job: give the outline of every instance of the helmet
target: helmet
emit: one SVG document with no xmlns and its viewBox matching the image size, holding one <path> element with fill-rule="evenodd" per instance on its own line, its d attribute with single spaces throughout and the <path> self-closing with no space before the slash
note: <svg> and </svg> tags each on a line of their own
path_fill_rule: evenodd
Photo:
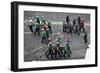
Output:
<svg viewBox="0 0 100 73">
<path fill-rule="evenodd" d="M 48 38 L 48 40 L 51 40 L 51 38 Z"/>
</svg>

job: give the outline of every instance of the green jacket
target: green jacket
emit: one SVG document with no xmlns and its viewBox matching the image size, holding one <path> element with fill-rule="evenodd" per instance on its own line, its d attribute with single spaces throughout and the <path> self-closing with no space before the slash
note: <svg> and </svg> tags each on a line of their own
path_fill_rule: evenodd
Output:
<svg viewBox="0 0 100 73">
<path fill-rule="evenodd" d="M 46 34 L 49 34 L 50 32 L 48 28 L 46 30 Z"/>
<path fill-rule="evenodd" d="M 41 33 L 42 37 L 47 37 L 46 31 L 44 29 Z"/>
<path fill-rule="evenodd" d="M 46 20 L 44 19 L 42 19 L 42 23 L 46 24 Z"/>
<path fill-rule="evenodd" d="M 51 22 L 48 22 L 48 26 L 51 27 Z"/>
<path fill-rule="evenodd" d="M 35 24 L 36 28 L 40 28 L 40 24 L 38 23 Z"/>
<path fill-rule="evenodd" d="M 48 51 L 51 52 L 52 52 L 53 46 L 50 46 L 49 44 Z"/>
<path fill-rule="evenodd" d="M 36 16 L 35 21 L 36 19 L 36 23 L 40 24 L 40 20 L 39 16 Z"/>
<path fill-rule="evenodd" d="M 67 43 L 64 47 L 64 50 L 67 51 L 71 48 L 70 47 Z"/>
</svg>

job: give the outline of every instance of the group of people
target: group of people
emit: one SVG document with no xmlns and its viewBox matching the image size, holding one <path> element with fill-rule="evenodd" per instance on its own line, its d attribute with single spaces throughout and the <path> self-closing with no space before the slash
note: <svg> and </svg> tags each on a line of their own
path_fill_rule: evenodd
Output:
<svg viewBox="0 0 100 73">
<path fill-rule="evenodd" d="M 31 19 L 28 19 L 32 21 L 31 22 L 29 28 L 33 34 L 34 32 L 35 35 L 39 34 L 37 35 L 41 36 L 42 40 L 41 42 L 43 43 L 47 43 L 47 39 L 48 41 L 49 39 L 50 34 L 49 36 L 50 32 L 52 34 L 51 22 L 50 21 L 45 19 L 43 15 L 40 19 L 40 17 L 36 15 L 34 21 L 35 19 L 34 24 Z M 34 26 L 34 30 L 33 32 L 33 28 Z"/>
<path fill-rule="evenodd" d="M 83 33 L 85 30 L 85 26 L 84 28 L 85 22 L 84 24 L 84 19 L 81 19 L 80 14 L 76 19 L 75 16 L 72 22 L 69 17 L 69 16 L 66 17 L 66 21 L 63 21 L 63 32 L 66 32 L 71 34 L 74 33 L 80 35 L 80 33 L 83 29 Z"/>
<path fill-rule="evenodd" d="M 75 16 L 73 20 L 72 23 L 68 15 L 66 18 L 66 21 L 63 21 L 63 32 L 66 33 L 66 32 L 72 34 L 76 34 L 80 35 L 81 32 L 85 33 L 84 34 L 84 43 L 87 43 L 88 39 L 87 38 L 87 31 L 85 27 L 85 24 L 84 19 L 81 19 L 80 14 L 76 19 Z"/>
<path fill-rule="evenodd" d="M 67 53 L 68 58 L 69 57 L 70 57 L 72 52 L 70 48 L 70 42 L 69 38 L 67 39 L 64 45 L 64 47 L 61 47 L 60 45 L 62 41 L 61 41 L 59 37 L 56 42 L 56 43 L 55 47 L 54 45 L 51 44 L 53 43 L 49 43 L 48 45 L 48 49 L 45 54 L 47 57 L 48 58 L 55 59 L 63 57 L 65 58 Z"/>
<path fill-rule="evenodd" d="M 87 35 L 87 31 L 85 27 L 84 28 L 85 24 L 83 19 L 81 19 L 80 14 L 77 18 L 77 20 L 74 16 L 73 22 L 70 21 L 69 16 L 66 17 L 66 21 L 63 22 L 63 32 L 65 33 L 66 32 L 72 34 L 76 34 L 80 35 L 81 32 L 85 33 L 84 34 L 83 39 L 85 44 L 86 43 L 88 42 Z M 55 46 L 50 43 L 49 42 L 48 49 L 45 54 L 46 54 L 47 58 L 49 58 L 50 57 L 56 59 L 54 58 L 62 57 L 66 57 L 66 53 L 68 57 L 70 57 L 72 52 L 70 48 L 70 46 L 69 42 L 70 44 L 69 37 L 62 48 L 60 45 L 61 42 L 59 37 L 58 40 Z"/>
<path fill-rule="evenodd" d="M 41 18 L 39 16 L 35 16 L 35 19 L 34 24 L 30 18 L 29 20 L 30 22 L 28 23 L 31 23 L 29 27 L 29 28 L 33 34 L 34 32 L 35 35 L 39 34 L 37 35 L 41 36 L 42 40 L 41 41 L 42 43 L 46 43 L 48 45 L 48 49 L 45 53 L 45 54 L 47 57 L 47 58 L 51 57 L 51 58 L 66 57 L 66 53 L 68 57 L 70 57 L 72 52 L 70 48 L 70 42 L 69 38 L 67 39 L 63 47 L 60 46 L 61 42 L 60 38 L 58 38 L 57 42 L 56 40 L 56 45 L 55 46 L 51 44 L 53 43 L 49 42 L 51 41 L 50 34 L 52 34 L 52 30 L 51 23 L 50 21 L 45 19 L 43 15 Z M 76 19 L 75 17 L 71 23 L 71 21 L 69 17 L 70 16 L 66 16 L 66 21 L 63 21 L 63 32 L 66 33 L 66 32 L 71 34 L 75 33 L 73 34 L 78 34 L 79 36 L 81 31 L 83 31 L 84 35 L 84 39 L 83 37 L 84 40 L 84 43 L 87 43 L 88 41 L 87 36 L 87 32 L 85 27 L 84 26 L 85 24 L 83 18 L 82 20 L 80 16 L 79 15 Z M 35 28 L 33 31 L 33 26 Z"/>
</svg>

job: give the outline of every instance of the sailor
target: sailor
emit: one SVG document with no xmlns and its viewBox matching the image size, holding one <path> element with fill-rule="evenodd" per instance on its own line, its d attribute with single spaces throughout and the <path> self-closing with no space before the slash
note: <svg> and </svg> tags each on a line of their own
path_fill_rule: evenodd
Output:
<svg viewBox="0 0 100 73">
<path fill-rule="evenodd" d="M 41 33 L 42 37 L 42 43 L 46 43 L 47 41 L 47 35 L 45 30 L 43 28 Z"/>
<path fill-rule="evenodd" d="M 64 48 L 64 57 L 67 52 L 68 57 L 70 57 L 71 53 L 72 53 L 70 48 L 70 44 L 69 46 L 68 42 L 66 42 Z"/>
<path fill-rule="evenodd" d="M 84 24 L 84 19 L 82 19 L 81 21 L 80 28 L 80 32 L 82 28 L 83 32 L 84 32 L 84 28 L 85 22 Z"/>
<path fill-rule="evenodd" d="M 56 59 L 58 55 L 60 57 L 61 57 L 60 48 L 60 44 L 59 46 L 60 43 L 58 41 L 54 49 L 55 53 L 54 51 L 55 57 Z"/>
<path fill-rule="evenodd" d="M 73 25 L 71 21 L 69 24 L 69 33 L 71 33 L 72 35 L 73 29 Z"/>
<path fill-rule="evenodd" d="M 37 14 L 35 18 L 36 23 L 40 24 L 40 18 Z"/>
<path fill-rule="evenodd" d="M 48 58 L 50 54 L 51 58 L 53 58 L 54 51 L 53 46 L 50 42 L 48 45 L 48 50 L 46 54 L 46 55 Z"/>
<path fill-rule="evenodd" d="M 79 32 L 81 28 L 81 26 L 80 28 L 81 22 L 81 18 L 79 14 L 77 18 L 77 19 L 79 27 Z"/>
<path fill-rule="evenodd" d="M 87 33 L 86 28 L 84 31 L 84 43 L 87 43 L 88 42 L 87 35 L 88 37 Z"/>
<path fill-rule="evenodd" d="M 28 23 L 30 31 L 33 33 L 33 24 L 32 19 L 28 19 Z"/>
<path fill-rule="evenodd" d="M 66 18 L 66 23 L 69 24 L 70 19 L 69 18 L 69 14 Z"/>
<path fill-rule="evenodd" d="M 78 22 L 75 26 L 75 34 L 76 32 L 79 36 L 80 35 L 79 28 Z"/>
<path fill-rule="evenodd" d="M 35 30 L 34 34 L 38 33 L 39 36 L 40 34 L 40 24 L 39 23 L 35 23 Z"/>
<path fill-rule="evenodd" d="M 48 21 L 48 27 L 51 33 L 52 33 L 51 23 L 52 22 Z"/>
<path fill-rule="evenodd" d="M 63 21 L 63 32 L 66 32 L 67 28 L 67 25 L 65 21 Z"/>
<path fill-rule="evenodd" d="M 74 16 L 73 23 L 73 28 L 76 24 L 76 18 Z"/>
<path fill-rule="evenodd" d="M 49 37 L 49 35 L 50 31 L 47 25 L 45 30 L 47 35 L 47 40 Z"/>
<path fill-rule="evenodd" d="M 43 15 L 42 17 L 42 23 L 46 24 L 46 21 Z"/>
</svg>

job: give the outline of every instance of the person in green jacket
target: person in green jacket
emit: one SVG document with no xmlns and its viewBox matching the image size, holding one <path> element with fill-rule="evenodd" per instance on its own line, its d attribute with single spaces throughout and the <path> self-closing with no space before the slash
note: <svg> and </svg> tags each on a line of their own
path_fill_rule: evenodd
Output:
<svg viewBox="0 0 100 73">
<path fill-rule="evenodd" d="M 48 27 L 51 33 L 52 33 L 51 23 L 52 22 L 48 21 Z"/>
<path fill-rule="evenodd" d="M 40 24 L 40 17 L 37 15 L 36 14 L 35 21 L 36 23 Z"/>
<path fill-rule="evenodd" d="M 50 31 L 47 25 L 45 30 L 47 35 L 47 40 L 49 37 L 49 35 Z"/>
<path fill-rule="evenodd" d="M 41 20 L 42 22 L 42 24 L 46 24 L 46 20 L 45 19 L 43 15 Z"/>
<path fill-rule="evenodd" d="M 50 42 L 48 45 L 48 49 L 46 53 L 46 55 L 48 58 L 50 54 L 51 58 L 53 58 L 54 50 L 53 51 L 53 46 Z"/>
<path fill-rule="evenodd" d="M 34 34 L 38 33 L 39 36 L 40 34 L 40 24 L 39 23 L 35 23 L 35 30 Z"/>
<path fill-rule="evenodd" d="M 67 43 L 66 42 L 63 50 L 63 53 L 64 57 L 67 52 L 68 57 L 70 57 L 71 53 L 72 53 L 70 47 L 71 46 Z"/>
<path fill-rule="evenodd" d="M 47 34 L 45 30 L 43 28 L 41 33 L 42 39 L 42 43 L 46 43 L 47 41 Z"/>
</svg>

